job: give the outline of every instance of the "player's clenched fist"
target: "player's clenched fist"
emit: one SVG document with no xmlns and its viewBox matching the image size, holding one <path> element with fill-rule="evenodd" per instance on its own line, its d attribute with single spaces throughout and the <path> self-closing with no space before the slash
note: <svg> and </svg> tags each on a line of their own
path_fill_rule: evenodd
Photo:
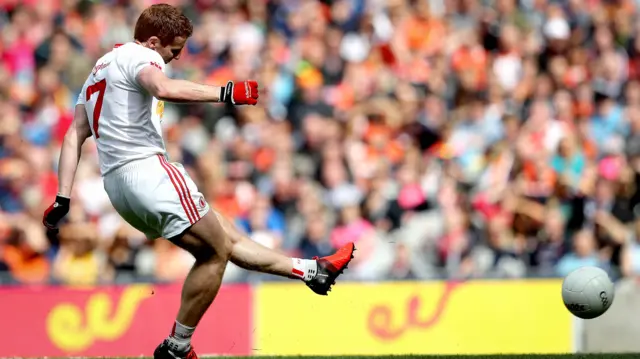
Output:
<svg viewBox="0 0 640 359">
<path fill-rule="evenodd" d="M 234 105 L 256 105 L 259 94 L 257 81 L 250 80 L 242 82 L 234 83 L 233 81 L 229 81 L 225 87 L 221 88 L 220 102 L 230 103 Z"/>
<path fill-rule="evenodd" d="M 43 224 L 47 229 L 52 230 L 56 230 L 59 221 L 69 212 L 70 204 L 70 198 L 58 195 L 55 201 L 44 213 L 43 220 Z"/>
</svg>

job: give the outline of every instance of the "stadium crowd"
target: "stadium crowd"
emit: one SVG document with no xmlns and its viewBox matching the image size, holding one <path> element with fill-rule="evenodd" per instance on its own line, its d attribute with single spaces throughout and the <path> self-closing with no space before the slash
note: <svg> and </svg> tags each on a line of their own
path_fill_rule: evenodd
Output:
<svg viewBox="0 0 640 359">
<path fill-rule="evenodd" d="M 560 276 L 581 265 L 600 265 L 616 277 L 640 275 L 640 130 L 640 1 L 634 0 L 166 0 L 183 8 L 196 28 L 180 60 L 169 64 L 169 76 L 218 85 L 231 80 L 257 79 L 261 85 L 260 105 L 246 108 L 210 104 L 181 106 L 165 104 L 163 119 L 170 160 L 183 162 L 211 205 L 236 222 L 255 242 L 303 257 L 327 255 L 345 242 L 354 241 L 360 250 L 345 276 L 357 280 L 548 276 Z M 41 223 L 42 213 L 57 191 L 56 171 L 61 141 L 72 118 L 76 97 L 97 58 L 117 44 L 132 41 L 132 24 L 150 0 L 1 0 L 0 5 L 0 267 L 4 283 L 57 283 L 74 285 L 138 281 L 175 281 L 184 278 L 194 259 L 165 240 L 149 240 L 119 219 L 103 189 L 94 142 L 85 145 L 74 188 L 71 211 L 58 236 L 47 235 Z M 228 266 L 225 281 L 262 280 L 266 278 Z"/>
</svg>

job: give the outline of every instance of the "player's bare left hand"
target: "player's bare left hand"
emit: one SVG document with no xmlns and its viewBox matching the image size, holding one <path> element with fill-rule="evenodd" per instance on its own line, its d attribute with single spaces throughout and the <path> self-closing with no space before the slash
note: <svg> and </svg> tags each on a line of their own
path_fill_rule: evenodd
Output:
<svg viewBox="0 0 640 359">
<path fill-rule="evenodd" d="M 57 230 L 58 223 L 64 218 L 69 211 L 70 207 L 70 198 L 61 195 L 57 195 L 54 203 L 48 207 L 43 216 L 43 225 L 49 230 Z"/>
<path fill-rule="evenodd" d="M 258 85 L 257 81 L 250 80 L 236 83 L 229 81 L 226 86 L 221 88 L 220 102 L 229 103 L 236 105 L 257 105 L 259 94 Z"/>
</svg>

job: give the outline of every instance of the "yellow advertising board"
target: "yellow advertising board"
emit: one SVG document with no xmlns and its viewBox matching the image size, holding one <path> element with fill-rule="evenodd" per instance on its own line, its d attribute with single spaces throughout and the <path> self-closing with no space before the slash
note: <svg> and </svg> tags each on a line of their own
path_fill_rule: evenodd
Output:
<svg viewBox="0 0 640 359">
<path fill-rule="evenodd" d="M 572 351 L 573 335 L 572 318 L 563 305 L 560 292 L 561 282 L 554 280 L 537 280 L 533 281 L 478 281 L 458 283 L 430 282 L 403 282 L 372 284 L 352 284 L 338 283 L 328 297 L 319 297 L 300 284 L 281 283 L 260 285 L 255 292 L 255 318 L 254 348 L 257 355 L 331 355 L 440 354 L 549 353 L 568 353 Z"/>
</svg>

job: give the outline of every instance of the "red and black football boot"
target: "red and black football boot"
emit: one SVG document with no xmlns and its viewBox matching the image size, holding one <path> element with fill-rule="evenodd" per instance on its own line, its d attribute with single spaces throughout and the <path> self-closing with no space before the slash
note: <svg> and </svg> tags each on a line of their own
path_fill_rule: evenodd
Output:
<svg viewBox="0 0 640 359">
<path fill-rule="evenodd" d="M 193 346 L 190 346 L 189 350 L 183 353 L 179 353 L 171 349 L 171 344 L 166 339 L 154 350 L 154 359 L 199 359 L 197 355 L 194 350 Z"/>
<path fill-rule="evenodd" d="M 312 258 L 317 261 L 318 268 L 318 272 L 314 278 L 305 284 L 318 295 L 327 295 L 338 276 L 347 268 L 349 263 L 354 257 L 354 252 L 356 249 L 353 243 L 349 243 L 341 248 L 335 253 L 332 255 L 320 258 L 316 257 Z"/>
</svg>

